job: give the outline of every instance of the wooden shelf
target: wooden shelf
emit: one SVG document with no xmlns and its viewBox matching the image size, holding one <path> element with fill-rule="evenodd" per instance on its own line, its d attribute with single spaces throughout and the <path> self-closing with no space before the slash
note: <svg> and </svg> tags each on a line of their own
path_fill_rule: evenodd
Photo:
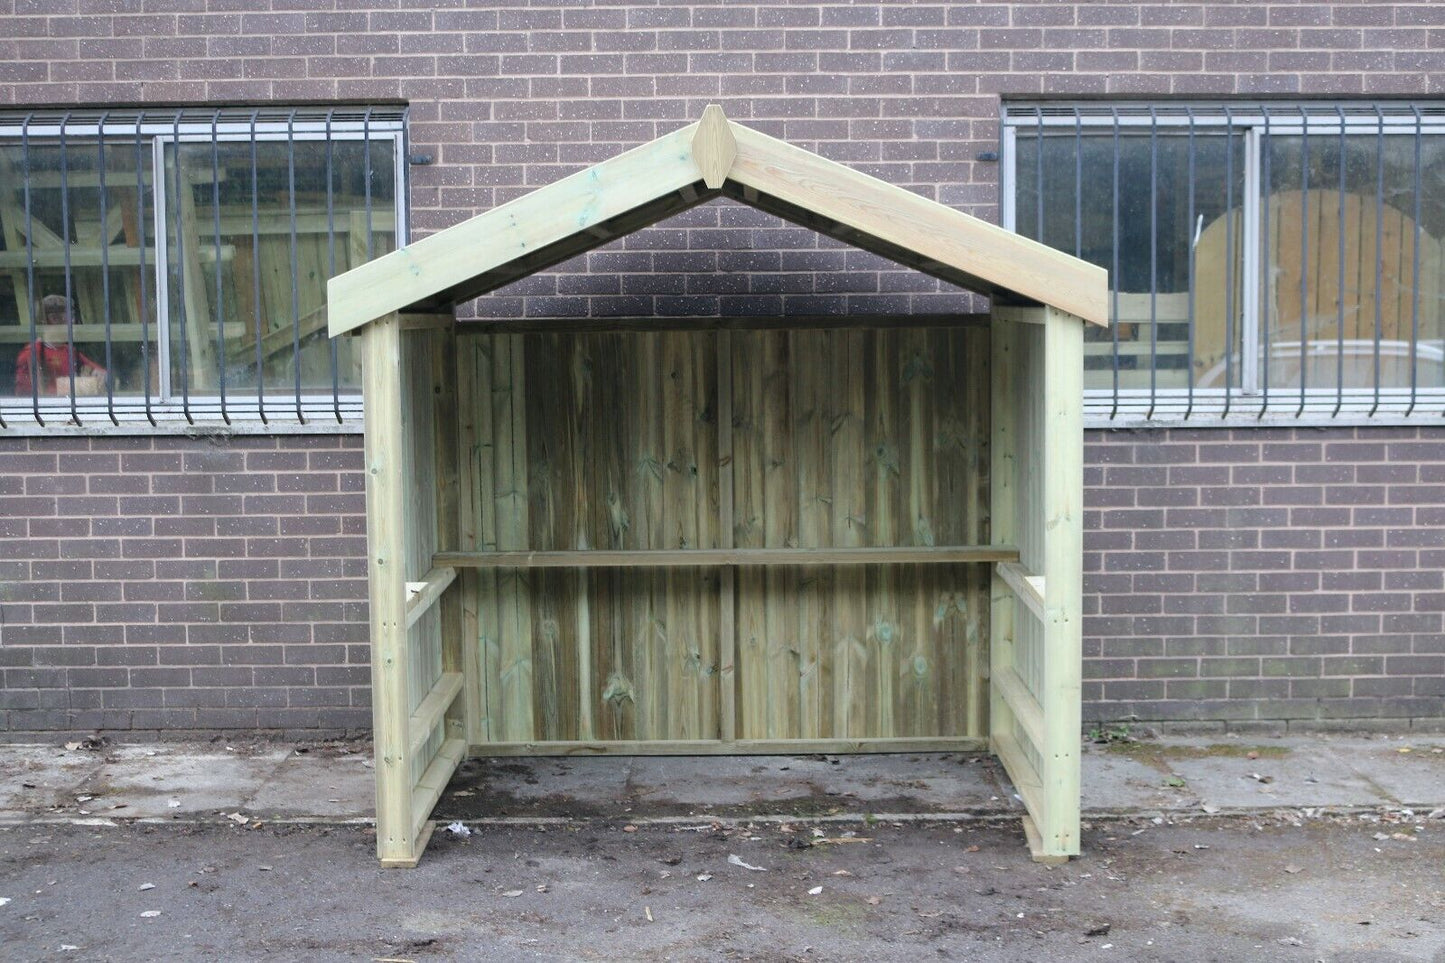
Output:
<svg viewBox="0 0 1445 963">
<path fill-rule="evenodd" d="M 598 568 L 653 567 L 658 568 L 904 564 L 940 564 L 982 562 L 1016 562 L 1019 557 L 1018 549 L 1011 546 L 938 546 L 934 547 L 829 548 L 809 549 L 721 549 L 634 551 L 587 550 L 555 551 L 452 552 L 434 554 L 432 562 L 434 567 L 481 568 Z"/>
</svg>

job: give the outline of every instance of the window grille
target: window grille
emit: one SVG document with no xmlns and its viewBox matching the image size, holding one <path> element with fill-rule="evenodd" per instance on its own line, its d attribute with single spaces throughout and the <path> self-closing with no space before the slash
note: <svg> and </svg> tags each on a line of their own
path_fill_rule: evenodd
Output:
<svg viewBox="0 0 1445 963">
<path fill-rule="evenodd" d="M 326 337 L 325 285 L 328 278 L 405 242 L 405 111 L 399 108 L 263 108 L 35 111 L 0 114 L 0 431 L 25 432 L 128 428 L 139 430 L 335 430 L 360 419 L 359 380 L 350 342 Z"/>
<path fill-rule="evenodd" d="M 1002 218 L 1004 225 L 1110 270 L 1112 326 L 1089 334 L 1084 380 L 1090 425 L 1196 422 L 1397 423 L 1440 419 L 1445 406 L 1445 105 L 1398 103 L 1007 105 L 1004 112 Z"/>
</svg>

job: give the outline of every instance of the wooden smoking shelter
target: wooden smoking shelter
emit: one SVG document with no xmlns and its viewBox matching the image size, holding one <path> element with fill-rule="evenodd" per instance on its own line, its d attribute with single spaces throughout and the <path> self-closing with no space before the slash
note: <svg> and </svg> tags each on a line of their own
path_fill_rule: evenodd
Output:
<svg viewBox="0 0 1445 963">
<path fill-rule="evenodd" d="M 1079 849 L 1083 325 L 1108 323 L 1103 270 L 733 122 L 714 105 L 696 122 L 331 279 L 329 333 L 359 332 L 363 359 L 378 854 L 384 866 L 415 866 L 432 831 L 431 809 L 466 756 L 991 750 L 1002 760 L 1026 807 L 1025 825 L 1035 859 L 1064 860 Z M 993 299 L 991 314 L 891 317 L 455 321 L 454 306 L 719 196 L 734 199 Z"/>
</svg>

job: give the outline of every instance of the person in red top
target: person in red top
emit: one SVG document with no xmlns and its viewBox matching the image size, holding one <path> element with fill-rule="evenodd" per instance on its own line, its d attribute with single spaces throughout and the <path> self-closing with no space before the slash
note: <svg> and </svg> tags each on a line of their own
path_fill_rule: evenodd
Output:
<svg viewBox="0 0 1445 963">
<path fill-rule="evenodd" d="M 35 394 L 49 396 L 69 394 L 70 374 L 106 376 L 106 370 L 64 341 L 64 330 L 59 332 L 62 342 L 55 345 L 48 336 L 57 326 L 65 326 L 70 316 L 70 305 L 63 295 L 50 295 L 41 300 L 43 322 L 46 328 L 46 336 L 24 347 L 17 356 L 15 374 L 15 394 L 20 397 Z M 31 374 L 38 374 L 38 391 Z"/>
</svg>

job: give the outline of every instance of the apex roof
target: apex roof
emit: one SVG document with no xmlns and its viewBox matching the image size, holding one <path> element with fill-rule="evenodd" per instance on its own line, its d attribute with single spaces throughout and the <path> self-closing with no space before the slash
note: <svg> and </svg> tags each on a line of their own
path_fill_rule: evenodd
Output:
<svg viewBox="0 0 1445 963">
<path fill-rule="evenodd" d="M 458 304 L 719 196 L 726 196 L 951 283 L 1011 302 L 1047 304 L 1098 325 L 1107 325 L 1107 275 L 1103 269 L 896 186 L 729 120 L 718 105 L 710 105 L 698 121 L 332 278 L 328 285 L 328 331 L 334 337 L 392 312 Z"/>
</svg>

